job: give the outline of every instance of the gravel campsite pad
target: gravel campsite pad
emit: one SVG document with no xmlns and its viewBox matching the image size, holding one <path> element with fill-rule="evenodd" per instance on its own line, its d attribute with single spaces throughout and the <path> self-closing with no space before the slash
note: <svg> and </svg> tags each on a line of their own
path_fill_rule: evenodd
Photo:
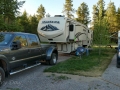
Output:
<svg viewBox="0 0 120 90">
<path fill-rule="evenodd" d="M 50 67 L 51 66 L 42 65 L 38 66 L 22 72 L 18 73 L 7 78 L 6 79 L 4 83 L 1 87 L 0 90 L 68 90 L 66 89 L 71 90 L 120 90 L 120 77 L 119 79 L 120 74 L 119 69 L 115 67 L 117 66 L 115 64 L 116 56 L 114 56 L 112 61 L 108 68 L 106 70 L 103 74 L 102 77 L 87 77 L 75 75 L 63 74 L 49 73 L 45 73 L 42 71 L 46 68 Z M 62 55 L 59 57 L 59 61 L 62 61 L 67 59 L 71 57 L 68 55 Z"/>
</svg>

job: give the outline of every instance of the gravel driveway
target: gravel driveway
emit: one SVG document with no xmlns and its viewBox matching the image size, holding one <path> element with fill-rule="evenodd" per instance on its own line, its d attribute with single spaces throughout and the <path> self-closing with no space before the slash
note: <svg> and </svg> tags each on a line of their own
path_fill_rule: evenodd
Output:
<svg viewBox="0 0 120 90">
<path fill-rule="evenodd" d="M 114 56 L 111 63 L 104 73 L 103 73 L 102 77 L 88 77 L 73 75 L 63 74 L 57 74 L 43 73 L 43 71 L 44 69 L 49 67 L 50 66 L 42 65 L 38 66 L 22 72 L 18 73 L 14 75 L 7 77 L 4 83 L 0 89 L 1 90 L 120 90 L 120 77 L 119 79 L 120 73 L 120 69 L 116 68 L 115 62 L 116 58 L 115 56 Z M 70 58 L 70 56 L 68 55 L 59 55 L 59 61 L 61 61 Z M 59 78 L 62 75 L 63 77 L 67 77 L 67 79 Z"/>
</svg>

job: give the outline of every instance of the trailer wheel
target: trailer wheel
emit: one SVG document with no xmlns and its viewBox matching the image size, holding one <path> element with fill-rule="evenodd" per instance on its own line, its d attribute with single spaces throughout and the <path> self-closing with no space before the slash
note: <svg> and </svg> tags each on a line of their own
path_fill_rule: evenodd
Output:
<svg viewBox="0 0 120 90">
<path fill-rule="evenodd" d="M 51 60 L 50 61 L 50 65 L 55 65 L 57 62 L 57 55 L 54 53 L 52 53 Z"/>
<path fill-rule="evenodd" d="M 5 78 L 5 74 L 4 70 L 0 67 L 0 87 L 2 85 Z"/>
</svg>

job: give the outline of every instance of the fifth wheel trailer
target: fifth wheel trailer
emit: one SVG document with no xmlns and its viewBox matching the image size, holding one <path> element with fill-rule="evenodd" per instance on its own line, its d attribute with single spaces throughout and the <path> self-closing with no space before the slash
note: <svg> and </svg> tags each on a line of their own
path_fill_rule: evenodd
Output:
<svg viewBox="0 0 120 90">
<path fill-rule="evenodd" d="M 82 24 L 75 21 L 76 20 L 69 19 L 69 18 L 58 15 L 54 16 L 56 17 L 49 17 L 43 18 L 39 21 L 37 30 L 38 32 L 39 38 L 40 36 L 40 41 L 43 42 L 47 42 L 56 44 L 59 52 L 68 53 L 69 53 L 76 50 L 79 46 L 83 47 L 87 47 L 91 46 L 93 38 L 93 31 L 89 29 L 89 28 Z"/>
</svg>

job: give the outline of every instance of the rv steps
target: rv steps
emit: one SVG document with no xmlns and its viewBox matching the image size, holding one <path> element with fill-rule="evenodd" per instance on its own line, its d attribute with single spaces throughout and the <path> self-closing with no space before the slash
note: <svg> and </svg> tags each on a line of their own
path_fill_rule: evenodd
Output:
<svg viewBox="0 0 120 90">
<path fill-rule="evenodd" d="M 22 69 L 16 71 L 10 72 L 10 75 L 12 75 L 20 72 L 31 68 L 37 66 L 41 64 L 42 63 L 38 63 L 36 64 L 28 67 L 24 66 L 26 67 Z"/>
</svg>

